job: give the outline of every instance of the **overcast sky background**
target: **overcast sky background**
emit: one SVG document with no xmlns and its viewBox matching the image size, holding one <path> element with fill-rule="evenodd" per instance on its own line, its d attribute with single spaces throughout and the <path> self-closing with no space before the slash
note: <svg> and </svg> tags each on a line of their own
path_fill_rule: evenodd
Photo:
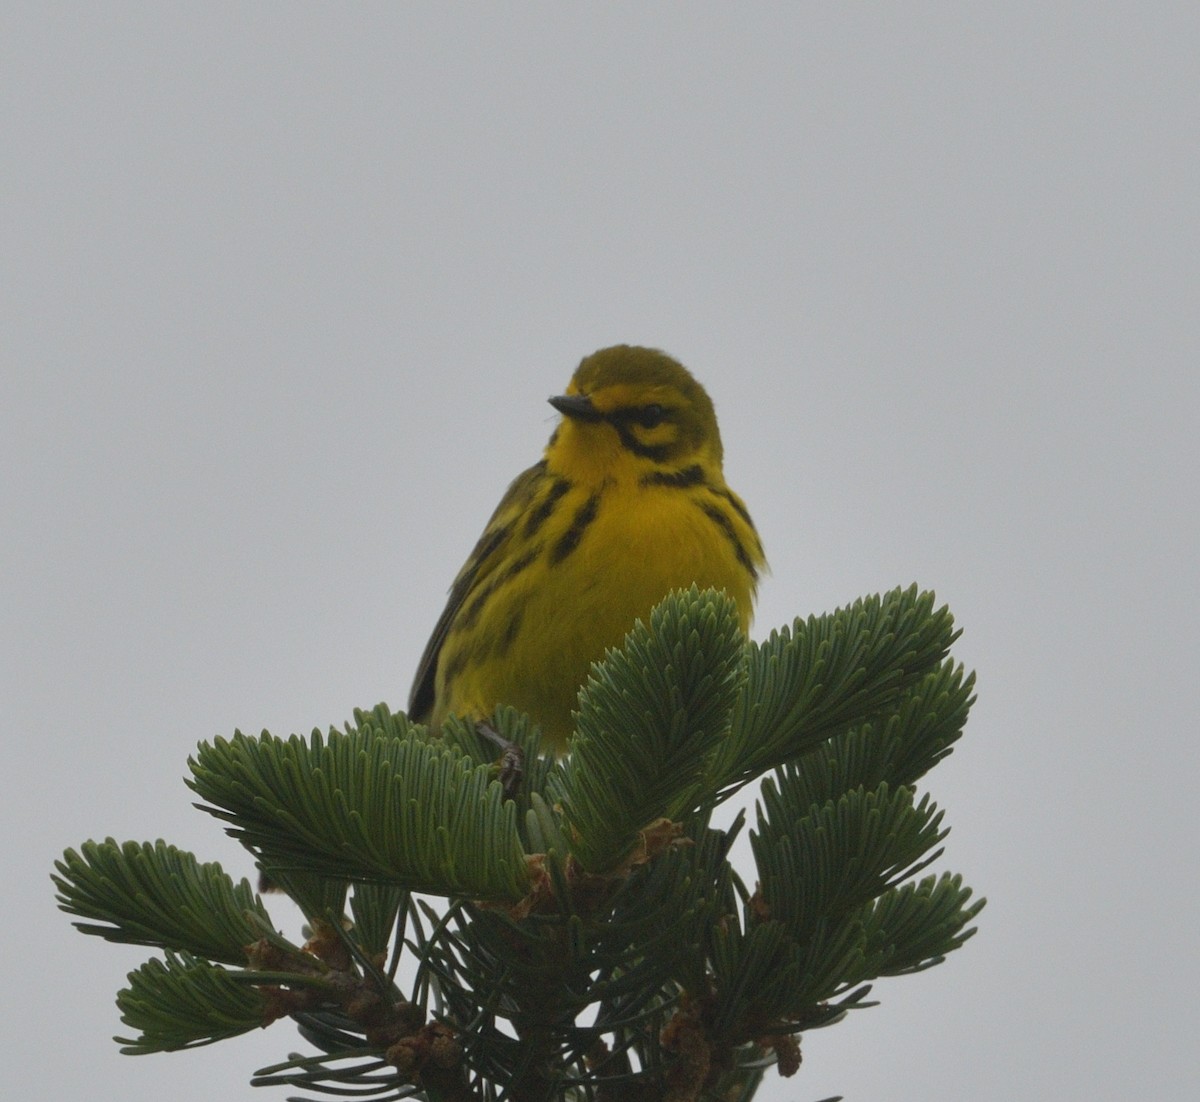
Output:
<svg viewBox="0 0 1200 1102">
<path fill-rule="evenodd" d="M 181 779 L 196 741 L 234 730 L 309 731 L 383 699 L 398 707 L 451 579 L 511 476 L 537 458 L 555 420 L 547 404 L 584 354 L 619 340 L 660 346 L 688 364 L 715 397 L 731 483 L 750 504 L 774 571 L 762 589 L 755 633 L 913 580 L 938 592 L 965 630 L 956 654 L 979 674 L 979 700 L 959 750 L 927 780 L 953 828 L 944 862 L 989 898 L 976 939 L 939 969 L 876 985 L 882 1005 L 805 1039 L 802 1073 L 763 1088 L 762 1100 L 1191 1099 L 1197 1083 L 1196 791 L 1197 567 L 1200 11 L 1194 3 L 549 6 L 230 4 L 8 3 L 0 35 L 3 171 L 3 707 L 7 995 L 0 1009 L 5 1095 L 13 1098 L 250 1099 L 249 1074 L 298 1046 L 287 1025 L 185 1055 L 121 1057 L 113 995 L 146 954 L 80 936 L 54 907 L 48 873 L 61 850 L 89 838 L 168 839 L 243 875 L 250 861 L 192 801 Z"/>
</svg>

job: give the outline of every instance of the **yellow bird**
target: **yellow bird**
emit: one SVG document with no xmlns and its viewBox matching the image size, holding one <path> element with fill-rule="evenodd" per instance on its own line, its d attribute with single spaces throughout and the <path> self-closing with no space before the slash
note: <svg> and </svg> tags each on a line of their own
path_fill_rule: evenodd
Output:
<svg viewBox="0 0 1200 1102">
<path fill-rule="evenodd" d="M 749 627 L 759 574 L 766 566 L 761 544 L 745 504 L 726 484 L 722 469 L 722 446 L 713 405 L 705 390 L 679 362 L 655 349 L 622 345 L 600 350 L 582 360 L 564 394 L 548 401 L 562 416 L 538 462 L 514 479 L 450 590 L 449 599 L 421 659 L 409 701 L 410 718 L 438 727 L 450 713 L 487 725 L 498 704 L 509 704 L 533 717 L 554 749 L 562 752 L 573 729 L 572 712 L 589 669 L 671 590 L 696 585 L 726 590 L 736 603 L 744 631 Z"/>
</svg>

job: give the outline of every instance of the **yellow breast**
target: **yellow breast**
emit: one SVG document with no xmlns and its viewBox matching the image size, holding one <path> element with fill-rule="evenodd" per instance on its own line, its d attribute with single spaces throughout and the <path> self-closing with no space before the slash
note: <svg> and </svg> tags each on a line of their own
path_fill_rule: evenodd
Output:
<svg viewBox="0 0 1200 1102">
<path fill-rule="evenodd" d="M 743 630 L 749 625 L 761 551 L 752 527 L 738 512 L 733 495 L 703 486 L 676 487 L 621 480 L 599 485 L 576 484 L 560 494 L 544 521 L 527 537 L 524 554 L 510 553 L 509 564 L 530 561 L 494 588 L 476 623 L 453 628 L 446 641 L 439 677 L 439 711 L 480 717 L 490 715 L 498 703 L 510 704 L 536 718 L 548 740 L 561 749 L 573 727 L 571 714 L 591 664 L 612 647 L 672 589 L 696 585 L 727 590 L 740 608 Z M 528 515 L 532 515 L 555 489 L 550 479 Z"/>
</svg>

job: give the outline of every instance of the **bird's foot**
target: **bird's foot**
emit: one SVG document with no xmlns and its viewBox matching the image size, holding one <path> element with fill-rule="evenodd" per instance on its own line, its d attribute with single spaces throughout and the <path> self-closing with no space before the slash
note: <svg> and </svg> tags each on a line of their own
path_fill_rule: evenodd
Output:
<svg viewBox="0 0 1200 1102">
<path fill-rule="evenodd" d="M 523 752 L 517 744 L 506 738 L 487 722 L 479 721 L 475 724 L 476 733 L 500 750 L 500 758 L 498 763 L 499 777 L 506 798 L 513 799 L 519 791 L 524 770 L 523 763 Z"/>
</svg>

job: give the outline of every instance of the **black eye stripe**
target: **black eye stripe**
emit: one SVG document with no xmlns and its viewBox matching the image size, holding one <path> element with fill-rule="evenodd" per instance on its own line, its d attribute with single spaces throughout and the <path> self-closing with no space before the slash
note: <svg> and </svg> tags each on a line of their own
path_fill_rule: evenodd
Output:
<svg viewBox="0 0 1200 1102">
<path fill-rule="evenodd" d="M 615 425 L 637 424 L 645 428 L 652 428 L 672 418 L 673 411 L 657 403 L 652 403 L 644 406 L 628 407 L 616 410 L 607 415 L 607 419 Z"/>
</svg>

